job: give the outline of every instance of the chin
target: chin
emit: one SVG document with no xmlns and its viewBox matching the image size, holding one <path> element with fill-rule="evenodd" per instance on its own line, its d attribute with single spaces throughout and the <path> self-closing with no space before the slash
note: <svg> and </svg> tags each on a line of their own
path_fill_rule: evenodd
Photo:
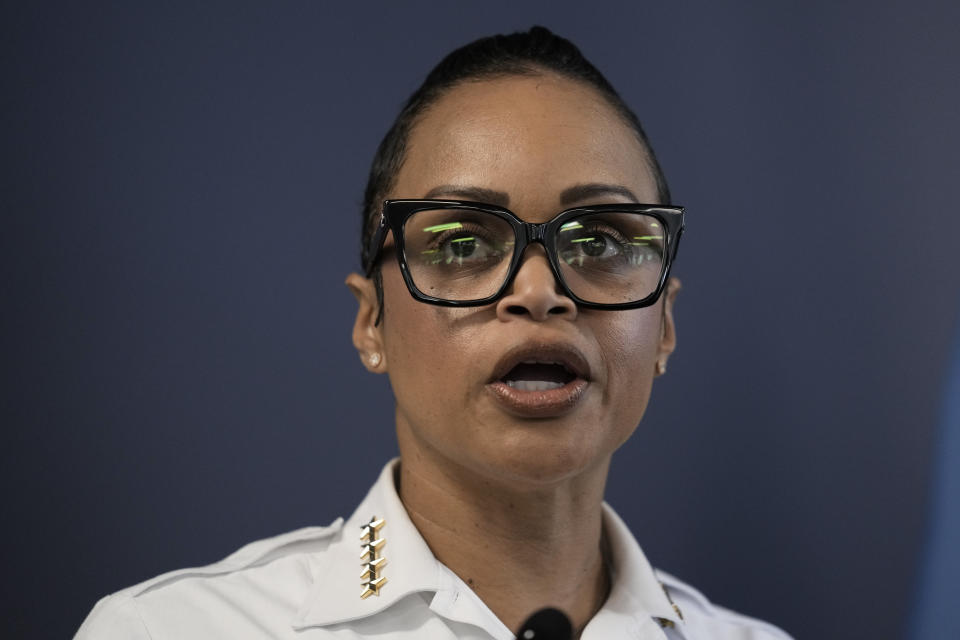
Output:
<svg viewBox="0 0 960 640">
<path fill-rule="evenodd" d="M 534 491 L 557 486 L 581 476 L 595 477 L 596 473 L 605 474 L 614 451 L 625 438 L 614 426 L 592 416 L 579 416 L 575 418 L 522 421 L 498 416 L 494 419 L 481 419 L 473 428 L 455 433 L 449 431 L 441 433 L 421 431 L 411 427 L 414 423 L 398 418 L 398 432 L 401 455 L 411 460 L 419 458 L 430 464 L 445 468 L 463 481 L 478 482 L 510 490 L 525 489 Z"/>
<path fill-rule="evenodd" d="M 545 444 L 529 442 L 508 447 L 493 453 L 480 464 L 487 470 L 485 474 L 493 481 L 508 482 L 515 486 L 520 485 L 536 488 L 545 488 L 565 482 L 589 471 L 599 468 L 606 468 L 612 453 L 603 451 L 594 443 L 571 442 L 563 443 L 555 440 Z"/>
</svg>

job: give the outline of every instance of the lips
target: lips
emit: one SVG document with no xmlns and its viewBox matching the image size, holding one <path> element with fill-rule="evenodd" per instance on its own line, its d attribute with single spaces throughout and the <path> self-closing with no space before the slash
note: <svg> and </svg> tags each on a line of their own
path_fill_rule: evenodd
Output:
<svg viewBox="0 0 960 640">
<path fill-rule="evenodd" d="M 590 370 L 586 358 L 574 347 L 565 343 L 529 343 L 512 348 L 498 361 L 491 379 L 486 387 L 498 404 L 509 413 L 522 417 L 535 418 L 555 417 L 571 411 L 579 402 L 590 384 Z"/>
<path fill-rule="evenodd" d="M 530 343 L 516 346 L 503 355 L 497 363 L 492 376 L 488 382 L 502 381 L 513 370 L 519 366 L 526 364 L 553 365 L 562 367 L 569 375 L 586 380 L 590 380 L 590 370 L 586 359 L 579 350 L 569 344 L 556 342 L 558 343 Z"/>
</svg>

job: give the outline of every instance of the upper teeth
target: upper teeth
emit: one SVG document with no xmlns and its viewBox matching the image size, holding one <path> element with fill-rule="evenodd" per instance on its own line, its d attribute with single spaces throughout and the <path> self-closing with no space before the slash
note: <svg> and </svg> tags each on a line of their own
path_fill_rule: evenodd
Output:
<svg viewBox="0 0 960 640">
<path fill-rule="evenodd" d="M 557 365 L 566 368 L 566 366 L 564 363 L 555 361 L 546 361 L 531 360 L 527 361 L 522 361 L 522 364 L 538 364 Z"/>
<path fill-rule="evenodd" d="M 524 391 L 542 391 L 559 388 L 564 386 L 562 383 L 549 381 L 515 380 L 507 380 L 506 384 L 512 388 Z"/>
</svg>

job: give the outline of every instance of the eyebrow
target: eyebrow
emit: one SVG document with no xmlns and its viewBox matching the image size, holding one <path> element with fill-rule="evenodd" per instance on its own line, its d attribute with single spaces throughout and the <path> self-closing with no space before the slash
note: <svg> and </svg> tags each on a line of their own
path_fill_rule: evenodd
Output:
<svg viewBox="0 0 960 640">
<path fill-rule="evenodd" d="M 441 195 L 450 196 L 507 207 L 510 201 L 508 193 L 480 187 L 461 185 L 441 185 L 431 189 L 424 195 L 424 199 L 431 199 Z M 585 183 L 567 188 L 561 193 L 560 200 L 563 206 L 598 197 L 614 195 L 623 197 L 632 202 L 638 202 L 636 195 L 628 188 L 621 185 L 602 183 Z"/>
<path fill-rule="evenodd" d="M 491 204 L 503 207 L 508 207 L 510 198 L 507 193 L 480 187 L 457 185 L 441 185 L 431 189 L 425 194 L 424 199 L 431 199 L 440 195 L 447 196 L 452 196 L 469 200 Z"/>
<path fill-rule="evenodd" d="M 630 201 L 635 203 L 639 201 L 636 196 L 631 190 L 624 186 L 612 184 L 598 183 L 585 183 L 587 184 L 576 185 L 565 189 L 561 194 L 561 205 L 566 206 L 578 202 L 602 196 L 606 196 L 615 195 L 625 197 Z"/>
</svg>

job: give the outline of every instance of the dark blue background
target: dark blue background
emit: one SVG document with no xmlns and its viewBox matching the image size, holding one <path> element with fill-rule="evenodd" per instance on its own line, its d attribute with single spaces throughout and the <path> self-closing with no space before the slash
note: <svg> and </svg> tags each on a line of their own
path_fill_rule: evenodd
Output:
<svg viewBox="0 0 960 640">
<path fill-rule="evenodd" d="M 576 41 L 640 114 L 689 222 L 677 269 L 685 284 L 677 306 L 679 347 L 633 440 L 616 456 L 607 498 L 628 522 L 654 563 L 698 586 L 719 603 L 773 621 L 801 638 L 893 638 L 905 630 L 924 530 L 929 461 L 960 290 L 957 202 L 960 5 L 954 2 L 702 2 L 356 3 L 205 3 L 156 6 L 130 3 L 7 4 L 0 19 L 2 63 L 2 315 L 3 405 L 4 637 L 69 637 L 98 597 L 166 570 L 215 561 L 250 540 L 348 515 L 395 448 L 388 379 L 365 373 L 349 340 L 355 302 L 342 281 L 357 265 L 359 205 L 370 158 L 400 104 L 443 53 L 476 37 L 541 23 Z"/>
</svg>

